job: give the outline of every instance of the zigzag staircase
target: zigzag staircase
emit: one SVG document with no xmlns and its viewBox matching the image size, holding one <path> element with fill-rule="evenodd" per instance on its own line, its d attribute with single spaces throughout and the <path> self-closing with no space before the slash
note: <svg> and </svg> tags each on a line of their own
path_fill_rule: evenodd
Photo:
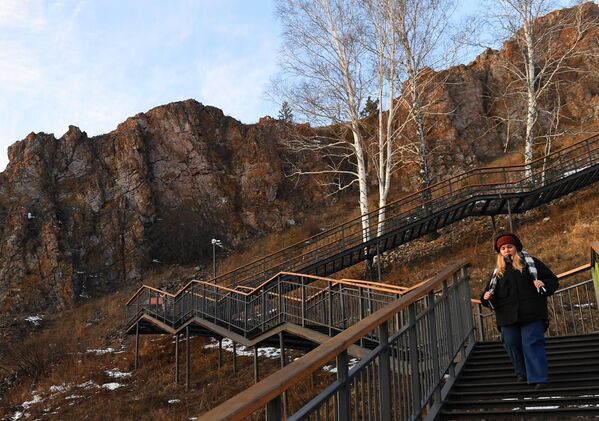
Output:
<svg viewBox="0 0 599 421">
<path fill-rule="evenodd" d="M 452 267 L 435 278 L 411 289 L 357 280 L 333 280 L 327 276 L 467 217 L 523 212 L 589 185 L 599 180 L 599 135 L 595 135 L 525 166 L 476 169 L 448 179 L 386 206 L 384 227 L 375 235 L 379 210 L 343 224 L 207 282 L 192 281 L 174 295 L 143 285 L 127 303 L 126 330 L 130 335 L 151 333 L 204 335 L 218 338 L 227 337 L 238 343 L 254 346 L 272 343 L 277 336 L 286 335 L 288 348 L 310 349 L 325 341 L 329 347 L 333 337 L 340 341 L 357 327 L 383 313 L 390 317 L 386 335 L 395 335 L 386 345 L 381 344 L 381 330 L 364 331 L 339 345 L 339 352 L 359 357 L 364 365 L 373 364 L 386 352 L 398 357 L 404 355 L 412 373 L 421 373 L 418 361 L 420 339 L 416 333 L 408 339 L 401 339 L 417 324 L 411 311 L 431 311 L 437 301 L 450 308 L 444 316 L 445 324 L 457 316 L 461 320 L 458 332 L 446 337 L 445 374 L 450 380 L 426 385 L 432 389 L 424 390 L 413 374 L 405 381 L 412 384 L 412 403 L 394 409 L 398 419 L 418 418 L 425 414 L 441 415 L 440 408 L 474 346 L 472 313 L 465 301 L 469 291 L 465 263 Z M 268 419 L 280 419 L 280 399 L 273 394 Z M 434 364 L 429 354 L 428 376 L 432 376 Z M 398 362 L 397 373 L 404 373 L 403 363 Z M 385 387 L 381 384 L 374 389 L 383 394 Z M 371 419 L 389 419 L 382 413 Z M 452 299 L 452 288 L 461 292 Z M 341 411 L 334 419 L 346 419 Z M 287 419 L 311 419 L 299 415 Z M 429 337 L 427 347 L 438 339 Z M 443 411 L 459 411 L 446 406 Z M 447 325 L 440 325 L 436 329 L 447 329 Z M 327 362 L 336 355 L 327 354 Z M 395 314 L 390 308 L 399 306 Z M 382 395 L 377 405 L 384 403 Z M 477 330 L 483 331 L 482 321 Z"/>
</svg>

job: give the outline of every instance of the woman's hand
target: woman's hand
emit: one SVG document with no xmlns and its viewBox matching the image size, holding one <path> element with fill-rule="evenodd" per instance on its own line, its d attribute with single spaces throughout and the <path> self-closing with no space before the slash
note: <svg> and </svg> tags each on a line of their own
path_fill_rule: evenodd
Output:
<svg viewBox="0 0 599 421">
<path fill-rule="evenodd" d="M 490 300 L 492 298 L 493 294 L 493 292 L 491 291 L 486 291 L 483 296 L 483 299 L 486 300 Z"/>
<path fill-rule="evenodd" d="M 538 290 L 542 288 L 544 288 L 545 284 L 540 280 L 536 280 L 535 279 L 534 284 L 537 289 Z"/>
</svg>

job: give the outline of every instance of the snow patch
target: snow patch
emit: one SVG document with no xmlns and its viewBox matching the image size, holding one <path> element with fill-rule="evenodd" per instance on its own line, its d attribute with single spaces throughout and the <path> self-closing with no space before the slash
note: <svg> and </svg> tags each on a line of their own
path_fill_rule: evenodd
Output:
<svg viewBox="0 0 599 421">
<path fill-rule="evenodd" d="M 124 387 L 124 385 L 119 383 L 113 382 L 109 383 L 106 383 L 101 386 L 102 388 L 113 391 L 122 387 Z"/>
<path fill-rule="evenodd" d="M 114 352 L 114 349 L 111 347 L 109 347 L 105 349 L 90 349 L 86 350 L 86 353 L 94 353 L 97 355 L 103 355 L 105 354 Z"/>
<path fill-rule="evenodd" d="M 43 400 L 40 395 L 34 395 L 32 400 L 23 402 L 21 405 L 24 409 L 28 409 L 33 405 L 38 403 L 43 402 Z"/>
<path fill-rule="evenodd" d="M 181 402 L 180 399 L 171 399 L 167 401 L 169 402 L 168 403 L 172 405 L 172 404 L 176 404 Z"/>
<path fill-rule="evenodd" d="M 115 368 L 111 370 L 106 370 L 105 373 L 108 376 L 114 378 L 126 378 L 131 377 L 132 373 L 130 372 L 121 372 L 119 369 Z"/>
<path fill-rule="evenodd" d="M 37 314 L 34 316 L 29 316 L 24 319 L 26 321 L 36 326 L 39 326 L 41 321 L 43 320 L 43 315 L 37 315 Z"/>
<path fill-rule="evenodd" d="M 52 394 L 58 393 L 62 393 L 68 390 L 69 386 L 64 384 L 62 385 L 53 385 L 48 389 L 50 393 L 54 393 Z"/>
<path fill-rule="evenodd" d="M 264 356 L 268 358 L 276 358 L 280 357 L 280 349 L 273 347 L 263 347 L 258 349 L 258 356 Z M 241 345 L 237 345 L 236 352 L 238 356 L 253 356 L 254 352 L 253 349 L 249 349 Z M 233 341 L 229 339 L 225 338 L 222 342 L 223 350 L 230 352 L 233 352 Z M 218 341 L 213 341 L 205 346 L 205 349 L 218 348 Z"/>
</svg>

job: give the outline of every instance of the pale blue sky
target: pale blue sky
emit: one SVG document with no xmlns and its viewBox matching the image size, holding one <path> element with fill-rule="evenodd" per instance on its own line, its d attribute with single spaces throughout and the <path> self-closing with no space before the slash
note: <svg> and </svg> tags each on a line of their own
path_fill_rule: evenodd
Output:
<svg viewBox="0 0 599 421">
<path fill-rule="evenodd" d="M 166 103 L 191 98 L 222 109 L 225 113 L 245 123 L 254 123 L 264 115 L 277 116 L 280 105 L 269 101 L 264 93 L 271 78 L 277 71 L 277 57 L 280 46 L 280 23 L 275 17 L 275 0 L 0 0 L 0 171 L 4 170 L 8 160 L 6 150 L 8 146 L 32 132 L 54 133 L 56 137 L 61 137 L 72 123 L 92 136 L 109 132 L 128 117 Z M 456 16 L 473 12 L 479 0 L 457 0 L 459 5 Z"/>
<path fill-rule="evenodd" d="M 275 17 L 274 2 L 267 0 L 0 0 L 0 171 L 7 165 L 6 147 L 33 131 L 52 133 L 59 137 L 66 132 L 69 124 L 77 125 L 91 136 L 110 131 L 127 118 L 161 104 L 193 98 L 207 105 L 213 105 L 245 123 L 255 123 L 262 115 L 276 115 L 279 107 L 265 99 L 264 90 L 275 70 L 279 43 L 279 24 Z"/>
</svg>

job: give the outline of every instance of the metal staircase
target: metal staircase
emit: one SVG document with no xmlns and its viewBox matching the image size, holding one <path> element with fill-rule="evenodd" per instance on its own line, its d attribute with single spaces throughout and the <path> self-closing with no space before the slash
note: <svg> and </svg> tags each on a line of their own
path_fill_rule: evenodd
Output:
<svg viewBox="0 0 599 421">
<path fill-rule="evenodd" d="M 475 338 L 488 339 L 483 332 L 491 332 L 491 316 L 471 308 L 466 262 L 450 265 L 435 277 L 410 289 L 367 281 L 325 278 L 331 274 L 467 217 L 522 212 L 599 181 L 599 135 L 595 135 L 525 166 L 476 169 L 448 179 L 390 204 L 385 209 L 385 223 L 376 236 L 378 211 L 343 224 L 207 282 L 192 281 L 174 295 L 143 285 L 126 304 L 126 332 L 136 335 L 136 368 L 139 334 L 175 334 L 176 376 L 178 380 L 178 348 L 180 335 L 204 335 L 218 338 L 229 337 L 236 343 L 255 348 L 255 377 L 258 382 L 257 349 L 259 345 L 276 344 L 299 349 L 315 349 L 316 355 L 307 363 L 292 364 L 276 373 L 272 384 L 249 389 L 238 397 L 240 412 L 232 404 L 220 409 L 223 419 L 242 419 L 265 405 L 267 420 L 281 419 L 282 393 L 332 360 L 337 362 L 337 381 L 287 419 L 336 419 L 372 419 L 434 419 L 442 416 L 487 419 L 468 407 L 475 398 L 458 395 L 461 390 L 489 391 L 478 395 L 477 402 L 490 406 L 501 416 L 504 404 L 492 397 L 492 393 L 511 383 L 504 369 L 486 383 L 469 371 L 472 363 L 469 356 L 487 352 L 501 360 L 496 344 L 475 344 Z M 593 332 L 597 326 L 597 302 L 573 303 L 571 290 L 552 306 L 555 315 L 569 306 L 570 313 L 581 313 L 572 324 L 565 319 L 554 331 L 563 336 L 569 327 L 574 334 L 585 333 L 583 328 L 590 325 Z M 555 370 L 556 385 L 573 385 L 575 379 Z M 576 411 L 568 409 L 568 396 L 562 388 L 565 416 L 573 415 Z M 523 406 L 528 394 L 507 396 Z M 350 370 L 347 355 L 359 357 L 360 363 Z M 221 419 L 218 411 L 211 411 L 204 419 Z M 588 305 L 589 316 L 583 311 L 582 304 Z M 365 218 L 370 226 L 366 230 L 362 223 Z M 462 407 L 455 402 L 467 402 Z"/>
<path fill-rule="evenodd" d="M 549 366 L 549 387 L 538 391 L 530 385 L 516 382 L 513 368 L 503 347 L 499 342 L 485 342 L 476 344 L 461 374 L 446 400 L 440 413 L 440 419 L 446 420 L 489 419 L 570 419 L 599 417 L 599 333 L 587 335 L 554 337 L 547 339 L 547 351 Z"/>
<path fill-rule="evenodd" d="M 175 295 L 144 286 L 127 303 L 127 333 L 171 333 L 183 329 L 191 318 L 202 322 L 204 330 L 194 327 L 198 333 L 211 332 L 237 339 L 257 337 L 266 329 L 282 322 L 286 315 L 284 308 L 292 309 L 297 301 L 285 297 L 288 293 L 321 277 L 334 273 L 469 216 L 495 215 L 525 211 L 586 186 L 599 180 L 599 135 L 594 135 L 535 161 L 528 166 L 493 167 L 476 169 L 447 179 L 424 190 L 403 198 L 386 206 L 384 227 L 378 236 L 365 237 L 362 221 L 365 217 L 370 224 L 369 232 L 377 232 L 378 209 L 363 217 L 357 218 L 207 282 L 192 281 Z M 278 293 L 282 298 L 281 306 L 273 304 Z M 330 330 L 340 329 L 341 325 L 329 324 Z M 331 292 L 331 296 L 345 296 L 341 287 L 341 294 Z"/>
</svg>

